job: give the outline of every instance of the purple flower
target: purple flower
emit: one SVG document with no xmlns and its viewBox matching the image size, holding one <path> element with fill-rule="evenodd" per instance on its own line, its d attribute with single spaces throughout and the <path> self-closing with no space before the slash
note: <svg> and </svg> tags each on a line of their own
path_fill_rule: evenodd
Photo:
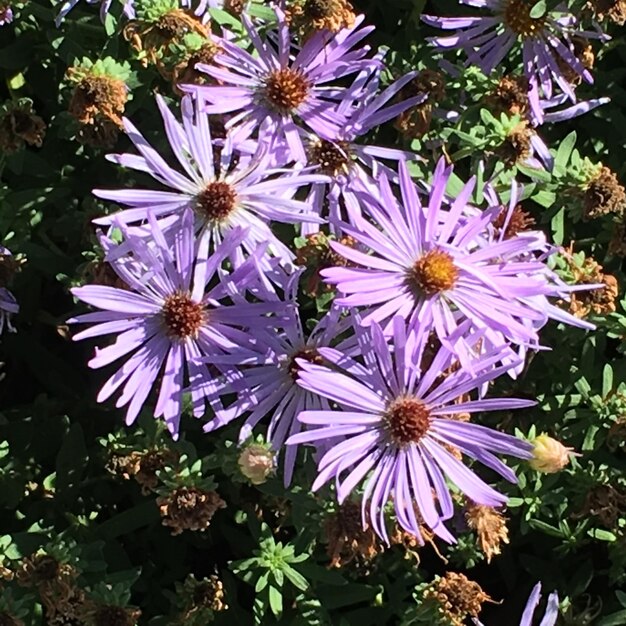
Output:
<svg viewBox="0 0 626 626">
<path fill-rule="evenodd" d="M 537 583 L 533 589 L 530 595 L 519 625 L 520 626 L 532 626 L 534 614 L 541 598 L 541 583 Z M 557 592 L 549 594 L 546 611 L 539 626 L 554 626 L 559 614 L 559 602 Z M 474 619 L 475 626 L 483 626 L 482 622 Z"/>
<path fill-rule="evenodd" d="M 339 107 L 339 112 L 348 116 L 347 124 L 340 129 L 333 142 L 301 129 L 308 163 L 329 177 L 329 182 L 312 185 L 306 200 L 318 215 L 328 218 L 331 231 L 338 232 L 345 213 L 349 221 L 352 214 L 360 214 L 359 203 L 353 191 L 365 191 L 376 184 L 376 180 L 382 171 L 392 178 L 394 172 L 377 159 L 396 161 L 404 159 L 418 159 L 418 155 L 402 150 L 377 146 L 367 143 L 359 145 L 358 140 L 380 125 L 394 118 L 407 109 L 421 103 L 427 96 L 423 94 L 398 102 L 388 104 L 419 72 L 412 72 L 397 80 L 379 93 L 379 75 L 364 71 L 355 80 L 351 90 L 357 95 L 354 103 L 344 100 Z M 319 231 L 319 225 L 315 223 L 302 223 L 302 234 L 306 235 Z"/>
<path fill-rule="evenodd" d="M 529 98 L 533 114 L 540 123 L 543 118 L 540 98 L 551 99 L 556 86 L 575 103 L 576 99 L 571 80 L 574 76 L 589 83 L 593 82 L 592 75 L 575 53 L 573 38 L 577 36 L 606 39 L 604 35 L 598 32 L 581 31 L 578 27 L 576 18 L 562 6 L 546 11 L 542 16 L 530 17 L 535 3 L 524 0 L 460 0 L 462 4 L 490 10 L 492 15 L 469 17 L 446 17 L 422 16 L 423 20 L 431 26 L 456 31 L 452 36 L 433 38 L 433 42 L 440 47 L 448 49 L 463 49 L 469 60 L 488 75 L 500 65 L 517 44 L 521 42 L 524 72 L 530 82 Z"/>
<path fill-rule="evenodd" d="M 493 367 L 502 356 L 495 350 L 473 363 L 474 376 L 461 369 L 441 377 L 455 363 L 453 355 L 443 346 L 434 354 L 428 366 L 423 358 L 429 335 L 427 331 L 408 336 L 404 320 L 397 315 L 393 321 L 393 346 L 389 345 L 379 325 L 375 323 L 368 329 L 356 328 L 366 367 L 360 366 L 349 357 L 341 358 L 324 348 L 319 348 L 320 355 L 334 363 L 333 369 L 301 360 L 299 383 L 303 388 L 337 404 L 341 409 L 305 411 L 297 418 L 311 428 L 290 438 L 286 444 L 309 443 L 331 445 L 318 464 L 318 476 L 312 487 L 313 491 L 334 478 L 340 504 L 363 481 L 362 516 L 384 540 L 388 541 L 385 525 L 385 505 L 392 499 L 398 523 L 406 530 L 421 539 L 420 525 L 424 525 L 447 542 L 455 541 L 442 522 L 453 516 L 453 504 L 446 478 L 471 500 L 488 506 L 501 506 L 507 498 L 488 485 L 450 451 L 450 447 L 487 466 L 511 482 L 516 482 L 514 473 L 494 453 L 530 458 L 531 445 L 516 438 L 473 423 L 455 421 L 455 414 L 529 407 L 535 402 L 516 399 L 465 400 L 466 395 L 503 372 L 507 366 Z"/>
<path fill-rule="evenodd" d="M 211 139 L 208 116 L 195 110 L 190 96 L 182 99 L 182 124 L 178 122 L 161 97 L 156 98 L 163 120 L 168 141 L 180 167 L 172 168 L 144 138 L 129 120 L 124 120 L 126 132 L 141 155 L 123 154 L 109 155 L 109 160 L 129 168 L 147 173 L 173 191 L 165 191 L 144 189 L 94 190 L 96 196 L 131 207 L 116 214 L 95 220 L 96 224 L 109 225 L 115 220 L 127 224 L 145 221 L 149 212 L 162 221 L 166 231 L 176 230 L 182 213 L 193 212 L 196 230 L 202 232 L 204 245 L 216 246 L 233 227 L 247 228 L 247 235 L 233 253 L 233 262 L 238 265 L 261 244 L 269 243 L 268 250 L 288 262 L 294 255 L 270 230 L 269 221 L 296 223 L 303 221 L 319 221 L 319 217 L 312 214 L 307 204 L 292 198 L 301 185 L 325 180 L 324 176 L 285 172 L 271 166 L 275 156 L 261 143 L 253 157 L 249 153 L 249 144 L 234 146 L 230 138 L 220 142 Z"/>
<path fill-rule="evenodd" d="M 13 22 L 14 15 L 11 5 L 2 3 L 0 6 L 0 26 L 4 26 Z"/>
<path fill-rule="evenodd" d="M 372 72 L 380 66 L 380 61 L 364 58 L 369 51 L 368 45 L 354 50 L 355 45 L 372 31 L 373 27 L 358 28 L 364 17 L 358 17 L 353 27 L 344 29 L 335 34 L 317 32 L 309 37 L 297 54 L 292 55 L 292 43 L 288 25 L 283 12 L 277 8 L 278 28 L 275 38 L 262 39 L 248 17 L 244 14 L 242 20 L 256 52 L 255 56 L 224 38 L 218 42 L 223 51 L 215 56 L 215 65 L 200 65 L 196 67 L 222 84 L 207 86 L 186 85 L 182 88 L 196 95 L 208 113 L 220 114 L 229 113 L 235 114 L 226 124 L 227 128 L 236 128 L 237 137 L 249 137 L 258 128 L 279 143 L 286 142 L 295 160 L 305 163 L 306 156 L 297 124 L 302 123 L 318 136 L 328 140 L 335 139 L 347 117 L 338 110 L 338 103 L 353 99 L 352 90 L 333 86 L 332 82 L 342 77 L 362 70 Z M 275 39 L 278 43 L 278 50 L 271 44 Z"/>
<path fill-rule="evenodd" d="M 8 332 L 17 332 L 11 321 L 12 316 L 19 313 L 19 306 L 14 296 L 6 287 L 7 286 L 0 285 L 0 336 L 6 328 Z M 10 263 L 12 260 L 12 254 L 9 249 L 1 245 L 0 246 L 0 257 L 8 257 L 7 261 Z"/>
<path fill-rule="evenodd" d="M 214 418 L 206 424 L 204 430 L 209 432 L 223 426 L 244 415 L 246 419 L 239 434 L 240 441 L 246 440 L 261 421 L 268 417 L 268 428 L 266 437 L 276 452 L 281 451 L 287 438 L 301 431 L 302 425 L 296 418 L 299 412 L 318 409 L 330 410 L 330 405 L 325 399 L 300 387 L 297 383 L 301 360 L 317 363 L 324 361 L 318 351 L 320 347 L 327 347 L 331 353 L 330 346 L 345 329 L 345 323 L 340 322 L 337 310 L 333 311 L 322 318 L 307 336 L 304 331 L 298 314 L 295 308 L 289 322 L 285 324 L 281 333 L 258 332 L 255 336 L 259 355 L 237 362 L 236 358 L 228 355 L 211 359 L 212 363 L 227 366 L 235 364 L 240 368 L 225 375 L 220 384 L 221 392 L 225 394 L 237 393 L 237 400 L 225 409 L 217 410 Z M 296 459 L 297 446 L 290 446 L 284 450 L 284 482 L 286 486 L 291 482 Z M 298 276 L 291 276 L 291 286 L 296 287 Z"/>
<path fill-rule="evenodd" d="M 223 261 L 239 243 L 244 234 L 239 230 L 232 230 L 212 255 L 196 259 L 191 214 L 187 214 L 181 222 L 173 245 L 167 242 L 156 220 L 149 213 L 148 218 L 152 234 L 151 241 L 130 235 L 122 224 L 117 225 L 126 235 L 124 242 L 115 248 L 110 241 L 104 243 L 108 260 L 119 277 L 128 285 L 128 290 L 92 284 L 71 290 L 75 297 L 101 310 L 71 319 L 69 323 L 85 323 L 94 325 L 74 336 L 75 340 L 111 335 L 117 335 L 115 343 L 98 350 L 88 366 L 98 369 L 125 357 L 125 362 L 103 386 L 97 399 L 101 403 L 122 387 L 116 407 L 128 405 L 126 420 L 129 425 L 135 420 L 161 373 L 162 379 L 154 412 L 155 417 L 163 416 L 169 430 L 176 438 L 182 409 L 183 389 L 189 387 L 195 417 L 203 416 L 207 398 L 214 408 L 219 406 L 218 398 L 210 393 L 210 372 L 200 359 L 209 356 L 236 352 L 242 358 L 253 353 L 253 342 L 245 329 L 249 326 L 265 326 L 274 323 L 266 314 L 284 309 L 282 304 L 248 303 L 244 296 L 246 287 L 256 280 L 257 268 L 249 261 L 227 276 L 220 268 Z"/>
<path fill-rule="evenodd" d="M 442 342 L 466 364 L 471 352 L 458 328 L 468 319 L 472 328 L 484 334 L 485 340 L 495 346 L 503 342 L 536 347 L 538 343 L 537 331 L 551 318 L 584 328 L 594 328 L 549 303 L 547 296 L 564 298 L 570 290 L 547 266 L 544 258 L 548 249 L 544 234 L 538 231 L 520 233 L 505 239 L 503 230 L 495 239 L 493 222 L 503 209 L 500 203 L 481 212 L 467 204 L 475 185 L 475 179 L 470 180 L 449 206 L 444 202 L 446 186 L 452 172 L 441 159 L 435 171 L 427 207 L 423 206 L 405 164 L 400 162 L 400 181 L 401 201 L 397 200 L 386 177 L 379 178 L 380 197 L 360 195 L 362 207 L 374 223 L 355 216 L 354 225 L 342 224 L 342 232 L 356 239 L 359 249 L 332 242 L 333 250 L 360 267 L 333 267 L 320 272 L 326 281 L 337 286 L 343 297 L 336 298 L 336 304 L 347 307 L 365 307 L 364 324 L 387 321 L 397 314 L 408 320 L 410 332 L 422 327 L 434 331 Z M 509 206 L 511 212 L 517 201 L 517 193 L 514 185 Z M 389 323 L 384 332 L 392 331 Z"/>
<path fill-rule="evenodd" d="M 55 20 L 55 24 L 58 28 L 62 22 L 71 11 L 78 4 L 80 0 L 65 0 L 61 5 L 59 12 Z M 102 22 L 104 22 L 112 4 L 112 0 L 84 0 L 89 4 L 100 4 L 100 18 Z M 132 19 L 135 17 L 134 4 L 133 0 L 123 0 L 123 12 L 128 19 Z"/>
</svg>

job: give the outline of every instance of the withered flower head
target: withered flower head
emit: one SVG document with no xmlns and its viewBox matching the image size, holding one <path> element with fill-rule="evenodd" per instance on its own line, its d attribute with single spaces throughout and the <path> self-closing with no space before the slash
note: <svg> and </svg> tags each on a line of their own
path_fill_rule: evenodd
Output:
<svg viewBox="0 0 626 626">
<path fill-rule="evenodd" d="M 589 181 L 585 187 L 583 199 L 583 209 L 585 218 L 591 219 L 611 213 L 622 215 L 626 207 L 626 190 L 619 182 L 614 172 L 607 167 L 602 166 L 597 174 Z"/>
<path fill-rule="evenodd" d="M 141 614 L 139 609 L 131 607 L 122 607 L 114 605 L 102 604 L 93 603 L 91 608 L 86 613 L 86 624 L 89 626 L 136 626 L 138 620 Z"/>
<path fill-rule="evenodd" d="M 10 102 L 0 109 L 0 150 L 8 155 L 23 148 L 25 144 L 41 147 L 45 134 L 46 125 L 42 118 L 34 113 L 31 100 L 22 99 L 16 102 Z"/>
<path fill-rule="evenodd" d="M 166 496 L 157 499 L 163 525 L 172 528 L 172 535 L 178 535 L 185 530 L 198 531 L 204 531 L 208 528 L 213 517 L 217 510 L 225 508 L 226 504 L 215 491 L 205 491 L 195 487 L 179 487 Z"/>
<path fill-rule="evenodd" d="M 528 231 L 534 227 L 536 222 L 533 216 L 524 210 L 519 203 L 514 208 L 510 215 L 504 235 L 504 239 L 510 239 L 522 232 Z M 505 221 L 507 217 L 507 209 L 505 206 L 492 223 L 499 235 L 505 226 Z"/>
<path fill-rule="evenodd" d="M 590 258 L 586 258 L 582 268 L 575 268 L 576 278 L 576 284 L 604 284 L 603 288 L 592 289 L 576 292 L 572 292 L 569 307 L 572 314 L 580 318 L 584 318 L 592 312 L 597 315 L 608 315 L 616 310 L 615 302 L 619 294 L 619 287 L 615 276 L 602 273 L 602 266 Z"/>
<path fill-rule="evenodd" d="M 257 485 L 264 483 L 267 479 L 275 470 L 275 455 L 269 447 L 261 444 L 253 443 L 244 448 L 238 458 L 238 464 L 241 472 L 252 484 Z"/>
<path fill-rule="evenodd" d="M 204 617 L 207 611 L 218 612 L 227 610 L 228 606 L 225 602 L 225 593 L 223 584 L 217 575 L 212 575 L 208 578 L 198 580 L 190 574 L 186 579 L 183 586 L 182 592 L 184 596 L 184 609 L 176 623 L 185 624 L 187 620 Z"/>
<path fill-rule="evenodd" d="M 134 451 L 127 455 L 112 455 L 106 468 L 113 474 L 121 476 L 127 480 L 133 477 L 142 489 L 142 493 L 146 495 L 156 488 L 158 483 L 157 472 L 169 465 L 175 464 L 179 457 L 178 453 L 167 448 L 153 448 L 143 451 Z"/>
<path fill-rule="evenodd" d="M 626 224 L 623 220 L 615 224 L 612 238 L 609 244 L 609 252 L 613 255 L 624 257 L 626 256 Z"/>
<path fill-rule="evenodd" d="M 528 93 L 530 90 L 529 81 L 525 76 L 519 75 L 508 75 L 501 78 L 498 84 L 495 88 L 487 97 L 487 104 L 495 114 L 505 113 L 509 116 L 518 115 L 521 117 L 525 117 L 529 109 L 529 104 Z"/>
<path fill-rule="evenodd" d="M 493 556 L 501 554 L 501 544 L 509 544 L 508 529 L 506 523 L 506 519 L 498 509 L 490 506 L 479 505 L 474 503 L 468 503 L 465 510 L 465 517 L 469 528 L 475 531 L 480 549 L 484 553 L 488 563 L 490 562 Z"/>
<path fill-rule="evenodd" d="M 527 121 L 520 121 L 509 133 L 502 144 L 496 150 L 497 155 L 507 166 L 511 167 L 518 163 L 526 160 L 531 154 L 532 149 L 531 144 L 531 140 L 534 132 L 528 125 Z"/>
<path fill-rule="evenodd" d="M 212 64 L 219 47 L 208 38 L 207 41 L 198 49 L 188 54 L 178 63 L 174 66 L 171 77 L 171 81 L 175 92 L 182 97 L 184 94 L 177 85 L 181 84 L 188 84 L 203 85 L 208 83 L 213 80 L 209 75 L 196 69 L 196 64 L 204 64 L 208 65 Z M 210 136 L 215 137 L 212 132 Z"/>
<path fill-rule="evenodd" d="M 292 28 L 304 39 L 316 31 L 326 30 L 335 33 L 343 29 L 353 27 L 355 20 L 354 8 L 348 0 L 296 0 L 287 7 L 286 17 Z"/>
<path fill-rule="evenodd" d="M 494 602 L 484 591 L 477 582 L 472 581 L 462 574 L 454 572 L 448 572 L 442 577 L 437 577 L 424 592 L 424 599 L 431 599 L 439 604 L 439 608 L 442 614 L 450 621 L 453 626 L 464 626 L 466 618 L 477 618 L 484 602 Z"/>
<path fill-rule="evenodd" d="M 590 516 L 596 518 L 603 527 L 610 530 L 614 530 L 619 519 L 626 515 L 626 493 L 623 488 L 619 489 L 612 485 L 599 484 L 594 487 L 587 493 L 582 510 L 572 516 L 577 519 L 586 519 Z"/>
<path fill-rule="evenodd" d="M 419 138 L 428 132 L 431 126 L 433 110 L 444 98 L 446 93 L 444 76 L 439 72 L 425 68 L 410 82 L 401 90 L 398 99 L 405 100 L 425 93 L 427 97 L 422 103 L 403 112 L 395 119 L 395 127 L 401 134 L 410 139 Z"/>
<path fill-rule="evenodd" d="M 596 17 L 600 20 L 607 18 L 618 25 L 623 26 L 626 22 L 626 0 L 589 0 L 588 5 L 593 11 Z"/>
<path fill-rule="evenodd" d="M 361 517 L 361 509 L 359 503 L 347 500 L 338 509 L 327 517 L 324 524 L 324 533 L 327 543 L 327 553 L 330 559 L 329 568 L 340 568 L 354 561 L 357 565 L 366 564 L 373 560 L 384 548 L 369 525 L 363 528 Z"/>
</svg>

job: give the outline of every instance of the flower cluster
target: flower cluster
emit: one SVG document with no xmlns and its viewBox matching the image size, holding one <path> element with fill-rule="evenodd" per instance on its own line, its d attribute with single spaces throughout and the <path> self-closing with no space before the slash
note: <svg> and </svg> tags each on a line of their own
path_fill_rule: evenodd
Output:
<svg viewBox="0 0 626 626">
<path fill-rule="evenodd" d="M 263 28 L 244 12 L 242 20 L 249 47 L 226 29 L 215 41 L 216 51 L 210 63 L 199 63 L 195 69 L 206 76 L 204 84 L 181 84 L 180 119 L 163 96 L 156 99 L 173 160 L 161 154 L 129 119 L 120 120 L 135 152 L 109 155 L 109 161 L 152 178 L 156 186 L 93 190 L 97 198 L 119 204 L 123 209 L 94 219 L 105 259 L 117 276 L 116 286 L 95 284 L 73 288 L 73 296 L 99 310 L 74 317 L 70 322 L 89 325 L 73 339 L 114 337 L 114 341 L 98 349 L 89 364 L 93 369 L 119 363 L 97 397 L 102 402 L 116 394 L 130 425 L 143 410 L 163 419 L 172 435 L 178 438 L 187 401 L 207 433 L 238 421 L 242 444 L 264 423 L 272 454 L 278 453 L 286 486 L 293 480 L 300 443 L 317 447 L 318 475 L 312 490 L 332 482 L 340 503 L 359 498 L 363 524 L 389 543 L 388 514 L 392 508 L 398 525 L 421 543 L 426 535 L 456 541 L 447 524 L 461 499 L 475 506 L 502 507 L 507 496 L 489 483 L 479 464 L 514 484 L 515 472 L 498 457 L 533 458 L 532 443 L 473 421 L 481 412 L 518 410 L 533 405 L 533 400 L 487 397 L 491 382 L 503 374 L 519 375 L 527 352 L 542 349 L 539 332 L 550 320 L 587 329 L 594 327 L 564 309 L 572 291 L 595 285 L 570 286 L 551 268 L 550 258 L 556 250 L 518 207 L 524 191 L 515 181 L 497 190 L 477 176 L 451 193 L 453 169 L 442 157 L 431 174 L 416 181 L 414 164 L 424 158 L 409 151 L 360 143 L 366 134 L 428 101 L 428 93 L 406 90 L 419 73 L 410 72 L 386 85 L 384 56 L 362 43 L 372 30 L 359 15 L 339 28 L 303 29 L 282 8 L 275 8 L 276 25 Z M 522 40 L 528 99 L 538 120 L 558 87 L 573 100 L 572 81 L 592 78 L 573 49 L 580 33 L 570 15 L 533 14 L 523 0 L 474 1 L 466 3 L 494 10 L 495 17 L 427 19 L 438 26 L 464 30 L 438 45 L 463 47 L 486 72 L 497 66 L 518 39 Z M 319 235 L 331 246 L 320 274 L 332 295 L 318 319 L 297 300 L 306 254 L 294 255 L 293 237 Z"/>
</svg>

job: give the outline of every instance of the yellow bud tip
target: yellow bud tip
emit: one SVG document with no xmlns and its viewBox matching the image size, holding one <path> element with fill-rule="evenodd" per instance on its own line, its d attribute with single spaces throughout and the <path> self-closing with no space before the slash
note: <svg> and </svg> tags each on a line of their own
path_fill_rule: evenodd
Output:
<svg viewBox="0 0 626 626">
<path fill-rule="evenodd" d="M 546 434 L 541 434 L 535 438 L 532 442 L 534 446 L 533 453 L 534 458 L 529 461 L 529 465 L 535 470 L 544 473 L 555 473 L 560 471 L 568 465 L 572 456 L 580 456 L 580 454 L 575 452 L 573 448 L 564 446 L 562 443 Z"/>
</svg>

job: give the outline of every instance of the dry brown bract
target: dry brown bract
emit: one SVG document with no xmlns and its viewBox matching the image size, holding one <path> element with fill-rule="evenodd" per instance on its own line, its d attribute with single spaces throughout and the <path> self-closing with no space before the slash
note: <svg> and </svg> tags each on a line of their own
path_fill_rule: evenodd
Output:
<svg viewBox="0 0 626 626">
<path fill-rule="evenodd" d="M 456 572 L 448 572 L 442 577 L 436 578 L 424 592 L 424 598 L 433 600 L 437 602 L 442 613 L 449 620 L 453 626 L 464 626 L 467 617 L 477 618 L 484 602 L 494 602 L 483 590 L 479 584 Z"/>
<path fill-rule="evenodd" d="M 506 519 L 499 510 L 493 507 L 470 503 L 466 506 L 465 515 L 468 526 L 477 533 L 478 544 L 481 550 L 485 554 L 488 564 L 493 556 L 501 554 L 501 544 L 509 544 L 508 531 L 506 523 Z"/>
<path fill-rule="evenodd" d="M 302 39 L 305 39 L 316 31 L 327 30 L 334 33 L 344 28 L 349 28 L 353 26 L 355 21 L 355 15 L 353 7 L 347 0 L 299 0 L 290 4 L 286 12 L 286 18 L 291 27 L 299 33 Z"/>
<path fill-rule="evenodd" d="M 106 466 L 110 473 L 120 476 L 127 480 L 133 477 L 142 489 L 142 493 L 146 495 L 156 488 L 158 483 L 157 472 L 176 463 L 179 457 L 178 453 L 166 448 L 154 448 L 140 452 L 135 451 L 127 455 L 113 455 Z"/>
<path fill-rule="evenodd" d="M 495 114 L 505 113 L 509 116 L 519 115 L 521 117 L 525 117 L 529 109 L 529 102 L 528 93 L 530 88 L 528 79 L 524 76 L 509 75 L 501 78 L 496 88 L 487 97 L 487 104 L 492 109 Z"/>
<path fill-rule="evenodd" d="M 206 491 L 193 487 L 180 487 L 165 497 L 159 497 L 157 501 L 163 525 L 172 528 L 172 535 L 181 534 L 184 530 L 199 531 L 204 531 L 208 528 L 213 517 L 217 510 L 225 508 L 226 504 L 215 491 Z"/>
<path fill-rule="evenodd" d="M 46 125 L 42 118 L 34 114 L 31 103 L 27 102 L 21 102 L 15 106 L 11 106 L 0 118 L 0 150 L 8 154 L 18 151 L 26 144 L 37 147 L 41 147 L 45 134 Z"/>
<path fill-rule="evenodd" d="M 622 215 L 626 207 L 626 190 L 619 182 L 614 172 L 603 165 L 598 173 L 586 186 L 583 199 L 583 204 L 584 216 L 591 219 L 611 213 Z"/>
<path fill-rule="evenodd" d="M 424 102 L 401 113 L 395 121 L 395 126 L 400 133 L 406 137 L 412 139 L 421 137 L 430 130 L 434 108 L 444 99 L 446 93 L 444 76 L 439 72 L 425 68 L 407 85 L 399 92 L 398 101 L 402 101 L 423 94 L 427 96 Z"/>
</svg>

